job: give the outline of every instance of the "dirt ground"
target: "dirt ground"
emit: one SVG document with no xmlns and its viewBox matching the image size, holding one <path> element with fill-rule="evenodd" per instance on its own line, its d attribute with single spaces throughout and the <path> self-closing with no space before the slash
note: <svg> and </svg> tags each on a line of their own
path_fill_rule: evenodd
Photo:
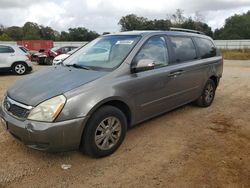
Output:
<svg viewBox="0 0 250 188">
<path fill-rule="evenodd" d="M 17 142 L 0 125 L 0 187 L 214 187 L 250 187 L 250 68 L 250 61 L 225 61 L 224 74 L 213 105 L 208 108 L 200 108 L 192 105 L 188 105 L 141 124 L 128 131 L 125 141 L 116 153 L 109 157 L 101 159 L 92 159 L 77 151 L 55 154 L 41 152 L 30 149 Z M 13 82 L 21 77 L 10 75 L 0 75 L 0 102 L 5 91 Z M 71 168 L 65 171 L 61 168 L 61 164 L 71 164 Z M 35 69 L 44 68 L 36 66 Z"/>
</svg>

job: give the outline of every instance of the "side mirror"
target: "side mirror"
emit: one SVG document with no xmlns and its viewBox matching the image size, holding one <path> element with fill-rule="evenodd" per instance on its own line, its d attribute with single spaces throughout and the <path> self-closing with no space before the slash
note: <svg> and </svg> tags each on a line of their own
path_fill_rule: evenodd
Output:
<svg viewBox="0 0 250 188">
<path fill-rule="evenodd" d="M 132 65 L 131 72 L 134 73 L 145 71 L 154 69 L 155 65 L 154 61 L 150 59 L 142 59 L 137 62 L 139 63 L 134 63 L 136 64 Z"/>
</svg>

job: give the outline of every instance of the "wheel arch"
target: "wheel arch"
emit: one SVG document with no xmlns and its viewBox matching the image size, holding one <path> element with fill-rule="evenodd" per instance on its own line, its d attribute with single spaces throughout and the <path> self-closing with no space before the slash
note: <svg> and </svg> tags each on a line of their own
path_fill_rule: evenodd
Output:
<svg viewBox="0 0 250 188">
<path fill-rule="evenodd" d="M 212 80 L 213 80 L 216 86 L 217 87 L 219 83 L 219 78 L 215 75 L 213 75 L 208 78 Z"/>
<path fill-rule="evenodd" d="M 28 68 L 28 64 L 24 61 L 15 61 L 11 64 L 11 68 L 13 68 L 15 64 L 16 65 L 17 63 L 21 63 L 27 66 Z"/>
<path fill-rule="evenodd" d="M 127 121 L 128 128 L 130 127 L 132 120 L 132 116 L 131 109 L 128 104 L 119 98 L 115 98 L 117 97 L 113 98 L 109 98 L 102 101 L 101 101 L 94 106 L 89 112 L 86 117 L 88 117 L 85 123 L 85 126 L 83 127 L 81 139 L 79 147 L 81 148 L 83 137 L 86 127 L 87 124 L 93 114 L 99 109 L 104 106 L 108 105 L 113 106 L 117 108 L 123 112 L 126 117 Z"/>
<path fill-rule="evenodd" d="M 87 115 L 88 119 L 87 121 L 88 121 L 90 117 L 94 114 L 95 111 L 104 106 L 107 105 L 115 107 L 122 111 L 126 117 L 127 121 L 128 127 L 131 125 L 132 119 L 132 114 L 130 106 L 123 100 L 118 97 L 114 97 L 106 99 L 102 101 L 101 101 L 94 106 L 89 112 Z"/>
</svg>

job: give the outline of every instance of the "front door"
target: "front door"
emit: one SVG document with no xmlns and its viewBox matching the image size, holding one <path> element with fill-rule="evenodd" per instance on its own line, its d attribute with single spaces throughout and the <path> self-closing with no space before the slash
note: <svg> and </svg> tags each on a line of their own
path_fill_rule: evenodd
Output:
<svg viewBox="0 0 250 188">
<path fill-rule="evenodd" d="M 136 122 L 142 121 L 156 115 L 166 111 L 172 107 L 168 104 L 169 98 L 173 93 L 171 88 L 175 85 L 173 79 L 169 76 L 170 72 L 169 65 L 170 59 L 168 51 L 167 42 L 165 36 L 153 36 L 146 41 L 135 57 L 132 63 L 136 63 L 135 64 L 141 60 L 147 60 L 154 61 L 155 65 L 155 69 L 131 74 L 131 78 L 129 81 L 130 88 L 133 88 L 131 96 L 134 102 L 134 105 L 136 109 L 135 116 Z"/>
</svg>

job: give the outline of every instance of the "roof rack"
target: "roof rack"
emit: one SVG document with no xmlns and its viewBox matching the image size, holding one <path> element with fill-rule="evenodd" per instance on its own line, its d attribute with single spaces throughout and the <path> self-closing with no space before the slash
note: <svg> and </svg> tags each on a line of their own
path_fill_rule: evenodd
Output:
<svg viewBox="0 0 250 188">
<path fill-rule="evenodd" d="M 170 27 L 169 30 L 172 31 L 188 32 L 191 33 L 201 34 L 205 35 L 205 33 L 200 31 L 194 30 L 189 29 L 179 28 Z"/>
</svg>

